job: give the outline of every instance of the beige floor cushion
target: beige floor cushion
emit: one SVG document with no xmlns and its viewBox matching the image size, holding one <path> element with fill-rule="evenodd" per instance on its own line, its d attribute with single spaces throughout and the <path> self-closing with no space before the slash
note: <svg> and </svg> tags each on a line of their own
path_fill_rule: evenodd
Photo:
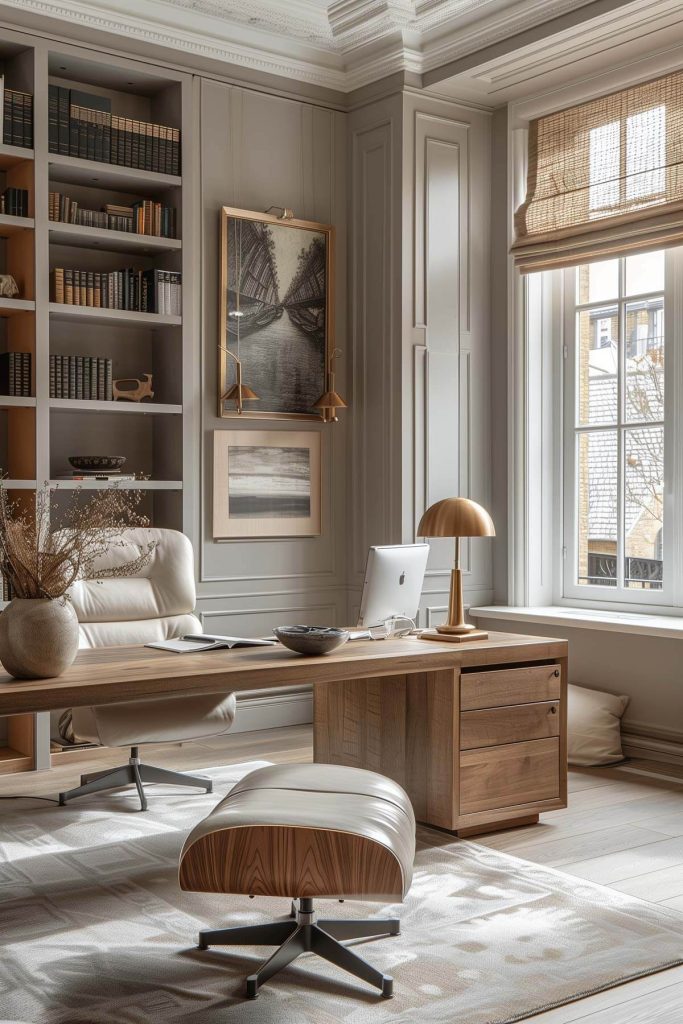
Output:
<svg viewBox="0 0 683 1024">
<path fill-rule="evenodd" d="M 615 695 L 571 684 L 568 688 L 568 759 L 570 764 L 580 766 L 596 766 L 613 764 L 623 760 L 621 741 L 621 719 L 629 703 L 629 696 Z"/>
</svg>

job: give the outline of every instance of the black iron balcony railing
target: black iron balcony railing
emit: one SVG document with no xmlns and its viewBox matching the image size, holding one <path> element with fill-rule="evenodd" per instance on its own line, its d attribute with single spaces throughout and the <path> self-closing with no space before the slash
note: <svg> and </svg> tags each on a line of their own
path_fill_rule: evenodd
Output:
<svg viewBox="0 0 683 1024">
<path fill-rule="evenodd" d="M 663 576 L 663 563 L 661 559 L 653 559 L 626 557 L 625 562 L 625 572 L 624 585 L 629 586 L 639 586 L 645 589 L 661 589 Z M 592 585 L 611 586 L 617 586 L 617 555 L 594 552 L 589 552 L 587 566 L 587 575 L 579 577 L 579 582 Z"/>
</svg>

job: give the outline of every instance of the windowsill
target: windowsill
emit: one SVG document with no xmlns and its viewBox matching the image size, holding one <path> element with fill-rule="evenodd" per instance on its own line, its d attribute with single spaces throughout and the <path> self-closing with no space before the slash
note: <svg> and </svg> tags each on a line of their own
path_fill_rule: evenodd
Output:
<svg viewBox="0 0 683 1024">
<path fill-rule="evenodd" d="M 683 617 L 625 612 L 606 611 L 560 606 L 530 607 L 498 606 L 486 606 L 469 608 L 469 614 L 476 620 L 499 620 L 535 623 L 550 625 L 559 624 L 572 627 L 667 638 L 683 639 Z"/>
</svg>

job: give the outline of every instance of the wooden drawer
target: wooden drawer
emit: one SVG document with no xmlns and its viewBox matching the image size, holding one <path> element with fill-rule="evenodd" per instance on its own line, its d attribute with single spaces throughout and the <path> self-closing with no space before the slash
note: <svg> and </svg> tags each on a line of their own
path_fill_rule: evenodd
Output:
<svg viewBox="0 0 683 1024">
<path fill-rule="evenodd" d="M 461 701 L 461 710 L 465 711 L 536 702 L 557 700 L 560 696 L 561 672 L 559 664 L 508 669 L 493 670 L 462 674 L 460 687 Z"/>
<path fill-rule="evenodd" d="M 463 712 L 461 716 L 460 743 L 461 750 L 513 743 L 523 741 L 559 736 L 560 724 L 559 701 L 542 702 Z"/>
<path fill-rule="evenodd" d="M 459 814 L 511 807 L 560 797 L 559 737 L 542 739 L 466 751 L 460 755 Z"/>
</svg>

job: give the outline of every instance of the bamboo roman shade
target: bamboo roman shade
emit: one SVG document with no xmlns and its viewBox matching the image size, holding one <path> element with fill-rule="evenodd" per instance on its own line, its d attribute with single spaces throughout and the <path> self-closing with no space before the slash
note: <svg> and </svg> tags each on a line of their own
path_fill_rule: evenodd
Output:
<svg viewBox="0 0 683 1024">
<path fill-rule="evenodd" d="M 527 196 L 515 215 L 515 241 L 511 252 L 522 273 L 580 264 L 588 261 L 683 244 L 683 72 L 677 72 L 531 121 L 529 137 Z"/>
</svg>

